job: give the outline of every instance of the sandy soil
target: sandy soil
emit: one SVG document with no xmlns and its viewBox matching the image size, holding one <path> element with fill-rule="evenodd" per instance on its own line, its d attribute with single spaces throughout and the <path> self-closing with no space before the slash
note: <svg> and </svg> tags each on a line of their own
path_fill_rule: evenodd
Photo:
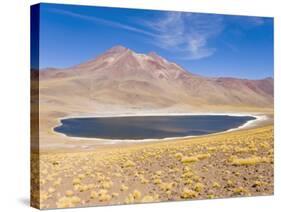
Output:
<svg viewBox="0 0 281 212">
<path fill-rule="evenodd" d="M 57 151 L 41 151 L 41 155 L 32 154 L 33 180 L 33 187 L 32 205 L 42 208 L 56 208 L 67 207 L 120 204 L 176 200 L 216 198 L 242 196 L 269 195 L 273 194 L 273 122 L 268 120 L 257 126 L 252 126 L 235 131 L 212 135 L 161 142 L 109 145 L 99 145 L 94 148 L 73 148 L 61 149 Z M 86 145 L 80 143 L 79 147 Z"/>
</svg>

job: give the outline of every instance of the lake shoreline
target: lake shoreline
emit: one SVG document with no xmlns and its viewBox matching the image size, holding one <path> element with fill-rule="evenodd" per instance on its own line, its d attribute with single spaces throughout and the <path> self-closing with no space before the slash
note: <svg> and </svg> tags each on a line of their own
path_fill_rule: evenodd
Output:
<svg viewBox="0 0 281 212">
<path fill-rule="evenodd" d="M 263 114 L 247 113 L 128 113 L 122 113 L 118 114 L 101 114 L 87 115 L 67 116 L 59 118 L 58 119 L 59 124 L 52 128 L 52 132 L 67 139 L 85 141 L 93 141 L 98 142 L 102 145 L 114 145 L 130 143 L 128 144 L 138 143 L 149 143 L 149 142 L 153 143 L 159 142 L 174 141 L 182 139 L 196 138 L 205 136 L 214 135 L 241 130 L 244 129 L 248 129 L 256 126 L 260 126 L 260 123 L 265 121 L 269 119 L 267 115 Z M 76 137 L 68 136 L 62 133 L 57 132 L 53 129 L 62 125 L 61 121 L 65 119 L 76 118 L 97 118 L 130 117 L 153 116 L 198 116 L 201 115 L 212 115 L 233 116 L 237 116 L 241 117 L 246 116 L 254 117 L 254 120 L 250 120 L 243 124 L 235 128 L 232 128 L 224 131 L 202 135 L 194 135 L 190 136 L 174 137 L 146 139 L 110 139 L 96 138 Z"/>
</svg>

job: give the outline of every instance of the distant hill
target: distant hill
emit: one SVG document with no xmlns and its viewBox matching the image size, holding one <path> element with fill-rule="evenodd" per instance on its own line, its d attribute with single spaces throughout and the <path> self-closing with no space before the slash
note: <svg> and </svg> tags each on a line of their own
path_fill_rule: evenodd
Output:
<svg viewBox="0 0 281 212">
<path fill-rule="evenodd" d="M 117 46 L 110 49 L 103 54 L 94 59 L 70 68 L 64 69 L 48 69 L 40 71 L 40 104 L 41 108 L 53 106 L 55 112 L 57 108 L 68 110 L 77 113 L 81 112 L 104 111 L 109 112 L 114 109 L 122 111 L 131 110 L 145 110 L 168 109 L 171 111 L 207 111 L 238 110 L 251 109 L 256 110 L 269 108 L 273 108 L 273 78 L 268 78 L 257 80 L 253 80 L 221 77 L 213 78 L 196 75 L 174 63 L 168 61 L 155 53 L 143 54 L 139 54 L 129 49 L 122 46 Z"/>
</svg>

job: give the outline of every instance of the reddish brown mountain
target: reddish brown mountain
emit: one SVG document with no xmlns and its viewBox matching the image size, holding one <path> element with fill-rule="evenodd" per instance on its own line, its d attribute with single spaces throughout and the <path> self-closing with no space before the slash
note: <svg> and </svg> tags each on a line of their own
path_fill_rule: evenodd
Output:
<svg viewBox="0 0 281 212">
<path fill-rule="evenodd" d="M 155 53 L 143 54 L 138 54 L 131 50 L 121 46 L 116 46 L 98 57 L 97 58 L 67 69 L 50 69 L 40 71 L 40 78 L 41 82 L 40 93 L 46 99 L 46 103 L 51 102 L 58 105 L 67 105 L 76 111 L 84 108 L 88 111 L 92 109 L 97 111 L 108 110 L 111 108 L 117 108 L 123 111 L 130 110 L 144 110 L 165 109 L 171 111 L 190 111 L 201 110 L 208 111 L 246 109 L 252 108 L 255 110 L 273 107 L 273 79 L 269 78 L 258 80 L 253 80 L 230 78 L 212 78 L 195 75 L 174 63 L 168 61 Z"/>
</svg>

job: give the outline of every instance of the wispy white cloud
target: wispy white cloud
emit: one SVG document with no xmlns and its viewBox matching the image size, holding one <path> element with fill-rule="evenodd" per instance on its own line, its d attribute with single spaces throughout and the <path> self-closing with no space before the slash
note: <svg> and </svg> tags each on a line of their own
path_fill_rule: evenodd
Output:
<svg viewBox="0 0 281 212">
<path fill-rule="evenodd" d="M 225 28 L 225 20 L 227 19 L 230 24 L 238 23 L 241 28 L 242 24 L 238 22 L 242 22 L 244 27 L 254 27 L 263 25 L 265 21 L 263 18 L 255 17 L 228 16 L 196 13 L 176 12 L 165 12 L 157 17 L 152 18 L 148 18 L 144 20 L 136 19 L 131 19 L 134 20 L 131 24 L 126 24 L 111 20 L 61 9 L 51 9 L 50 11 L 55 13 L 96 23 L 141 34 L 147 36 L 149 41 L 154 45 L 166 50 L 177 54 L 177 58 L 187 60 L 195 60 L 205 58 L 213 55 L 217 49 L 210 44 L 213 38 L 217 38 L 222 33 Z M 238 51 L 236 47 L 229 43 L 225 42 L 225 44 L 231 51 Z"/>
<path fill-rule="evenodd" d="M 93 22 L 95 23 L 138 33 L 148 36 L 153 42 L 153 44 L 161 48 L 174 52 L 180 53 L 182 59 L 198 59 L 210 56 L 215 52 L 215 48 L 208 47 L 208 40 L 220 31 L 221 27 L 220 18 L 215 18 L 212 16 L 206 20 L 206 15 L 194 14 L 189 13 L 171 12 L 164 13 L 164 16 L 159 17 L 156 19 L 150 19 L 149 22 L 143 22 L 143 28 L 122 23 L 97 17 L 61 9 L 52 9 L 49 11 L 55 13 Z"/>
<path fill-rule="evenodd" d="M 222 32 L 223 28 L 223 20 L 221 16 L 210 15 L 206 14 L 185 13 L 173 12 L 166 12 L 164 17 L 159 17 L 159 19 L 149 23 L 147 22 L 143 23 L 150 28 L 156 31 L 157 36 L 154 37 L 154 43 L 160 47 L 166 49 L 180 53 L 182 59 L 186 59 L 193 60 L 208 57 L 214 54 L 217 48 L 209 46 L 209 42 L 211 38 L 215 37 Z"/>
<path fill-rule="evenodd" d="M 82 19 L 88 21 L 94 22 L 99 24 L 106 25 L 111 27 L 118 28 L 134 32 L 149 36 L 155 36 L 155 34 L 151 32 L 145 30 L 132 26 L 121 23 L 114 21 L 108 20 L 101 18 L 96 17 L 82 14 L 65 10 L 59 9 L 52 9 L 51 12 L 54 12 L 58 14 L 70 16 L 76 18 Z"/>
</svg>

